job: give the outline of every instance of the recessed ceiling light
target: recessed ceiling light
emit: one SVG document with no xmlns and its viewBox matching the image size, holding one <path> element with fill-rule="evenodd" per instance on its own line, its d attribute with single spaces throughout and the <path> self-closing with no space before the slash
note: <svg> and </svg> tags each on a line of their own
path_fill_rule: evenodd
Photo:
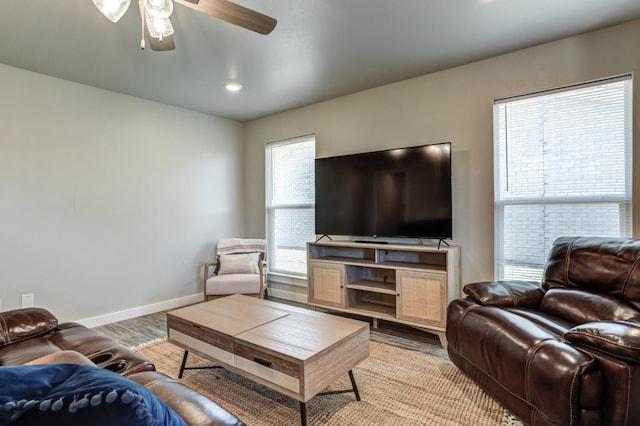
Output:
<svg viewBox="0 0 640 426">
<path fill-rule="evenodd" d="M 236 82 L 228 82 L 225 86 L 226 90 L 230 91 L 231 92 L 237 92 L 241 90 L 242 86 L 242 85 Z"/>
</svg>

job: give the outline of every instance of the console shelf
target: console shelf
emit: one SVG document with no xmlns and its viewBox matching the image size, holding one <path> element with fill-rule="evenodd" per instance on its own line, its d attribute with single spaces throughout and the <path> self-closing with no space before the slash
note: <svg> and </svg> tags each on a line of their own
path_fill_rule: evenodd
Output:
<svg viewBox="0 0 640 426">
<path fill-rule="evenodd" d="M 362 280 L 355 283 L 346 285 L 347 289 L 354 289 L 372 292 L 375 293 L 391 294 L 394 295 L 396 294 L 396 287 L 395 283 L 392 284 L 366 280 Z"/>
<path fill-rule="evenodd" d="M 369 243 L 339 242 L 308 242 L 308 266 L 309 270 L 308 301 L 310 305 L 372 317 L 376 328 L 378 319 L 399 322 L 437 334 L 445 347 L 446 307 L 450 301 L 460 296 L 460 279 L 459 274 L 460 248 L 455 246 L 439 248 L 421 245 L 382 245 Z"/>
</svg>

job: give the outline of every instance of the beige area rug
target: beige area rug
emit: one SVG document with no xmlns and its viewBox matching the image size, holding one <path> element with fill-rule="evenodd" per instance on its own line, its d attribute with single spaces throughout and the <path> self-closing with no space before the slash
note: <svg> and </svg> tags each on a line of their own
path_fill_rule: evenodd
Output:
<svg viewBox="0 0 640 426">
<path fill-rule="evenodd" d="M 352 393 L 316 396 L 307 403 L 307 417 L 309 425 L 395 425 L 490 426 L 511 425 L 513 420 L 504 409 L 447 360 L 377 342 L 371 342 L 370 357 L 353 369 L 354 374 L 362 400 L 358 403 Z M 249 426 L 300 425 L 299 405 L 297 401 L 222 369 L 202 370 L 186 370 L 180 381 L 204 394 L 237 416 Z M 184 351 L 163 339 L 134 349 L 152 361 L 158 370 L 176 379 Z M 326 390 L 337 390 L 351 388 L 347 374 Z M 187 366 L 210 365 L 210 362 L 190 353 Z"/>
</svg>

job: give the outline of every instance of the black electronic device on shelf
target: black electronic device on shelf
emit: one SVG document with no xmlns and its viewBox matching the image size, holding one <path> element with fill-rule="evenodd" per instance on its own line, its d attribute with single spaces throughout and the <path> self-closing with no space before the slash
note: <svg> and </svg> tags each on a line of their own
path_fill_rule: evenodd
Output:
<svg viewBox="0 0 640 426">
<path fill-rule="evenodd" d="M 315 159 L 315 234 L 377 237 L 402 237 L 444 239 L 452 237 L 451 149 L 451 142 Z"/>
</svg>

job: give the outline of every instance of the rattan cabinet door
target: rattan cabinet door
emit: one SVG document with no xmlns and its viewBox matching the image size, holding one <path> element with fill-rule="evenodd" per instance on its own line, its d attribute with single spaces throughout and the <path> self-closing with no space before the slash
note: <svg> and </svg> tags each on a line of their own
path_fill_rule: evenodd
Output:
<svg viewBox="0 0 640 426">
<path fill-rule="evenodd" d="M 345 308 L 345 288 L 344 283 L 345 269 L 344 265 L 312 260 L 309 264 L 309 303 L 316 303 L 331 307 Z"/>
<path fill-rule="evenodd" d="M 398 318 L 414 322 L 426 323 L 436 325 L 445 325 L 446 302 L 446 273 L 430 272 L 418 272 L 397 270 L 397 287 L 398 293 L 397 314 Z"/>
</svg>

